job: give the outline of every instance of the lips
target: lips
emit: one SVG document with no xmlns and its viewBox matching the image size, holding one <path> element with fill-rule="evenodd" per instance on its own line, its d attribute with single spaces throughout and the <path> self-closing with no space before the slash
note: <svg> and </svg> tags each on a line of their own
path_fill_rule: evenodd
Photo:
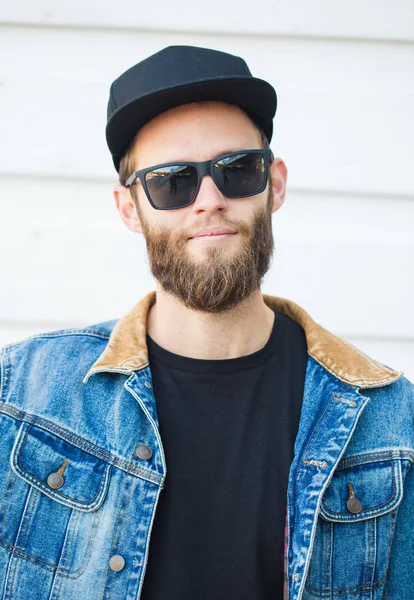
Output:
<svg viewBox="0 0 414 600">
<path fill-rule="evenodd" d="M 236 232 L 233 231 L 228 228 L 220 227 L 215 227 L 211 228 L 208 228 L 201 230 L 193 235 L 190 239 L 198 237 L 217 236 L 219 235 L 230 234 L 234 235 Z"/>
</svg>

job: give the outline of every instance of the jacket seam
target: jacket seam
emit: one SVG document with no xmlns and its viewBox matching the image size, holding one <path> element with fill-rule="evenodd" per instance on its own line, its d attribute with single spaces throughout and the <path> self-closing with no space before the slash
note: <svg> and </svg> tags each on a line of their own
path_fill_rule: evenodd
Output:
<svg viewBox="0 0 414 600">
<path fill-rule="evenodd" d="M 326 403 L 323 411 L 318 421 L 314 425 L 302 453 L 302 460 L 312 457 L 312 451 L 317 441 L 318 437 L 321 433 L 321 423 L 327 419 L 334 408 L 334 403 Z M 298 471 L 297 476 L 300 473 L 305 472 L 306 470 L 301 462 L 298 466 Z M 341 394 L 346 387 L 346 383 L 342 383 L 342 385 L 338 391 L 337 389 L 337 394 Z M 314 433 L 316 429 L 320 429 L 318 434 L 315 438 Z"/>
<path fill-rule="evenodd" d="M 82 335 L 90 337 L 96 337 L 104 339 L 109 340 L 110 334 L 106 332 L 95 330 L 71 329 L 66 329 L 53 332 L 47 332 L 35 334 L 27 337 L 18 341 L 14 342 L 4 345 L 4 349 L 12 349 L 26 343 L 26 342 L 38 339 L 62 337 L 76 335 Z"/>
<path fill-rule="evenodd" d="M 384 576 L 384 577 L 371 583 L 362 584 L 357 586 L 346 588 L 345 587 L 333 589 L 318 589 L 309 584 L 306 585 L 307 590 L 315 596 L 322 598 L 326 598 L 329 600 L 331 597 L 342 596 L 349 594 L 357 594 L 376 590 L 383 584 L 386 579 L 387 575 Z"/>
<path fill-rule="evenodd" d="M 6 345 L 2 348 L 2 352 L 0 364 L 1 368 L 0 375 L 0 402 L 4 396 L 5 398 L 8 383 L 9 379 L 9 373 L 11 365 L 9 359 L 9 349 Z"/>
<path fill-rule="evenodd" d="M 111 465 L 107 463 L 100 477 L 99 482 L 98 489 L 94 497 L 85 501 L 76 499 L 61 492 L 53 492 L 48 490 L 47 494 L 54 498 L 57 501 L 61 500 L 67 506 L 90 512 L 99 508 L 102 502 L 108 484 Z M 22 466 L 21 462 L 21 458 L 23 450 L 26 444 L 27 438 L 34 424 L 30 424 L 24 433 L 23 438 L 18 440 L 18 444 L 15 451 L 17 456 L 14 456 L 12 452 L 13 465 L 20 476 L 34 485 L 41 487 L 43 491 L 47 488 L 45 484 L 29 471 Z M 86 506 L 88 510 L 80 508 Z"/>
<path fill-rule="evenodd" d="M 3 404 L 0 407 L 0 412 L 20 422 L 25 422 L 40 428 L 55 435 L 92 455 L 97 457 L 130 474 L 135 475 L 158 485 L 162 483 L 162 476 L 152 472 L 111 453 L 104 449 L 56 425 L 52 422 L 37 416 L 24 412 L 10 404 Z"/>
<path fill-rule="evenodd" d="M 381 504 L 371 508 L 363 510 L 362 513 L 357 515 L 357 519 L 355 519 L 355 516 L 346 514 L 340 511 L 335 511 L 330 509 L 326 507 L 326 503 L 322 500 L 322 505 L 323 509 L 322 514 L 329 516 L 342 515 L 343 517 L 342 522 L 354 521 L 358 520 L 358 518 L 362 520 L 362 516 L 376 516 L 379 512 L 383 514 L 383 507 L 385 506 L 392 507 L 391 508 L 395 506 L 395 499 L 397 496 L 397 490 L 398 492 L 396 481 L 399 475 L 398 470 L 396 473 L 396 469 L 395 465 L 392 465 L 392 487 L 391 491 L 392 495 L 386 501 Z"/>
<path fill-rule="evenodd" d="M 394 450 L 387 450 L 375 452 L 370 452 L 343 458 L 338 465 L 336 471 L 340 471 L 355 466 L 359 466 L 368 463 L 378 462 L 401 459 L 399 460 L 407 459 L 414 463 L 414 450 L 406 449 L 398 449 Z"/>
</svg>

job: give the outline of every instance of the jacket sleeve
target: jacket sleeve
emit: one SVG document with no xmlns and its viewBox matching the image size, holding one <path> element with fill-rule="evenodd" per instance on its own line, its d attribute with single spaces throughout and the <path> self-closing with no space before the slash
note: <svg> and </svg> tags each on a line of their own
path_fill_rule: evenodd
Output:
<svg viewBox="0 0 414 600">
<path fill-rule="evenodd" d="M 410 461 L 410 465 L 403 484 L 403 497 L 398 508 L 392 545 L 390 551 L 390 559 L 384 591 L 383 600 L 403 600 L 414 599 L 414 565 L 413 561 L 414 553 L 414 463 Z M 409 396 L 403 399 L 408 401 L 409 412 L 407 418 L 411 419 L 411 424 L 414 438 L 414 386 L 406 379 L 405 393 Z M 414 452 L 414 439 L 410 450 Z"/>
<path fill-rule="evenodd" d="M 398 510 L 397 518 L 391 550 L 389 568 L 384 590 L 383 600 L 403 600 L 414 599 L 414 569 L 412 556 L 414 556 L 414 467 L 411 467 L 406 476 L 404 487 L 404 495 Z"/>
</svg>

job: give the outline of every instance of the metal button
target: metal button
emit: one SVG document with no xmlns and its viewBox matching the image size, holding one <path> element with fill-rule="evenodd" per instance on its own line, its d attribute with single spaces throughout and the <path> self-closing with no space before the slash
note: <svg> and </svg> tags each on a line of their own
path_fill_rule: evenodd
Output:
<svg viewBox="0 0 414 600">
<path fill-rule="evenodd" d="M 148 389 L 152 389 L 152 385 L 149 381 L 145 381 L 145 384 L 144 384 Z"/>
<path fill-rule="evenodd" d="M 64 483 L 64 479 L 61 473 L 59 472 L 55 472 L 48 475 L 47 482 L 48 486 L 53 489 L 58 489 L 62 487 Z"/>
<path fill-rule="evenodd" d="M 346 506 L 349 512 L 353 514 L 357 514 L 361 512 L 362 510 L 362 504 L 360 500 L 356 497 L 355 492 L 351 483 L 348 483 L 349 497 L 347 501 Z"/>
<path fill-rule="evenodd" d="M 346 505 L 349 512 L 356 514 L 362 511 L 362 506 L 361 502 L 358 498 L 354 497 L 350 497 L 352 498 L 349 498 Z"/>
<path fill-rule="evenodd" d="M 110 569 L 116 572 L 122 571 L 125 566 L 125 559 L 120 555 L 114 555 L 110 558 L 109 563 Z"/>
<path fill-rule="evenodd" d="M 146 460 L 150 459 L 152 455 L 152 451 L 150 447 L 146 445 L 140 445 L 136 447 L 135 452 L 136 456 L 142 460 Z"/>
</svg>

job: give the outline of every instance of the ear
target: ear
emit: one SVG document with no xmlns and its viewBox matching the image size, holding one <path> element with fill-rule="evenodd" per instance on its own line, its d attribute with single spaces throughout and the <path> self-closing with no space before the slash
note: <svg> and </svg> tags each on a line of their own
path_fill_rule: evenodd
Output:
<svg viewBox="0 0 414 600">
<path fill-rule="evenodd" d="M 116 184 L 113 191 L 115 201 L 117 209 L 125 226 L 132 231 L 138 233 L 142 233 L 142 227 L 135 202 L 131 195 L 130 189 L 120 184 Z"/>
<path fill-rule="evenodd" d="M 286 192 L 287 174 L 287 168 L 283 160 L 279 158 L 275 158 L 270 167 L 272 182 L 273 204 L 273 208 L 272 212 L 276 212 L 282 205 L 284 201 Z"/>
</svg>

